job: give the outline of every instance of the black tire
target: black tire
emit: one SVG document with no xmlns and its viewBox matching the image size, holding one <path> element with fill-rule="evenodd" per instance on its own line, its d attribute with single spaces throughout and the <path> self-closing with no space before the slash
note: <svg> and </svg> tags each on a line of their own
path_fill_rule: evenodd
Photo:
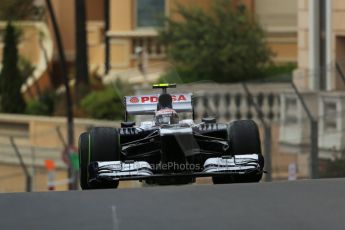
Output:
<svg viewBox="0 0 345 230">
<path fill-rule="evenodd" d="M 230 123 L 228 129 L 228 135 L 231 153 L 232 154 L 240 155 L 257 153 L 259 156 L 259 162 L 261 170 L 263 169 L 264 165 L 264 159 L 262 155 L 261 148 L 261 144 L 259 132 L 258 128 L 256 124 L 253 120 L 240 120 Z M 243 175 L 223 176 L 218 176 L 212 178 L 214 184 L 240 183 L 245 182 L 259 182 L 262 177 L 262 172 L 256 173 Z"/>
<path fill-rule="evenodd" d="M 121 159 L 120 153 L 120 149 L 119 136 L 117 130 L 114 128 L 100 127 L 91 129 L 90 133 L 83 133 L 80 137 L 79 145 L 80 153 L 80 181 L 82 189 L 98 189 L 117 188 L 119 183 L 118 182 L 100 183 L 95 182 L 91 184 L 88 181 L 88 166 L 90 162 L 97 161 L 116 161 Z"/>
<path fill-rule="evenodd" d="M 89 189 L 90 188 L 88 184 L 88 166 L 89 162 L 88 158 L 89 148 L 89 133 L 87 132 L 85 132 L 80 135 L 78 144 L 79 160 L 80 169 L 79 173 L 80 179 L 80 185 L 83 190 Z"/>
</svg>

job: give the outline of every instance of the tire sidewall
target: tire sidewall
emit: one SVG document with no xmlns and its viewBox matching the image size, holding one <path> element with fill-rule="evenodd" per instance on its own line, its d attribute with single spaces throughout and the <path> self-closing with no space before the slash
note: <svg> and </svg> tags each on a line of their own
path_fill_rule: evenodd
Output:
<svg viewBox="0 0 345 230">
<path fill-rule="evenodd" d="M 89 133 L 87 132 L 85 132 L 80 135 L 78 145 L 79 159 L 80 173 L 79 171 L 80 177 L 80 185 L 82 189 L 89 189 L 88 180 L 88 175 L 89 155 Z"/>
</svg>

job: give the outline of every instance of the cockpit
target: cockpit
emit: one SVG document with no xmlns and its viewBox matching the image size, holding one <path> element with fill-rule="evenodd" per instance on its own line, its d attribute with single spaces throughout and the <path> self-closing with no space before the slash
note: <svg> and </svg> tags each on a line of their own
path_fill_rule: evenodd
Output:
<svg viewBox="0 0 345 230">
<path fill-rule="evenodd" d="M 169 108 L 165 108 L 160 110 L 155 113 L 155 124 L 158 125 L 164 125 L 177 124 L 179 123 L 179 119 L 178 115 L 175 110 Z"/>
<path fill-rule="evenodd" d="M 172 107 L 172 98 L 170 94 L 164 93 L 160 95 L 158 100 L 157 109 L 155 113 L 155 123 L 156 125 L 160 125 L 165 124 L 163 125 L 178 124 L 179 122 L 179 118 L 177 113 Z"/>
</svg>

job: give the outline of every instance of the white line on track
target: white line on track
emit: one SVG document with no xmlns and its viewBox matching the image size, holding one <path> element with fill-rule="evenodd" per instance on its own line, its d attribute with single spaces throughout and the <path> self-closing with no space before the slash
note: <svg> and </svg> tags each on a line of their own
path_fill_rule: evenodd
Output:
<svg viewBox="0 0 345 230">
<path fill-rule="evenodd" d="M 116 207 L 117 206 L 113 205 L 111 207 L 112 213 L 113 229 L 114 230 L 119 230 L 119 222 L 117 214 Z"/>
</svg>

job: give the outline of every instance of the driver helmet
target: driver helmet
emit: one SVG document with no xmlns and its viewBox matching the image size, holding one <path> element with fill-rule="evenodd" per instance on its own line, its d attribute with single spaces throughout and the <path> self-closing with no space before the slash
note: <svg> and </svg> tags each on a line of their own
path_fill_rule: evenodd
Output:
<svg viewBox="0 0 345 230">
<path fill-rule="evenodd" d="M 175 110 L 168 108 L 164 108 L 157 111 L 156 110 L 155 117 L 155 124 L 158 125 L 167 124 L 165 125 L 173 124 L 177 124 L 179 121 L 178 115 Z"/>
</svg>

